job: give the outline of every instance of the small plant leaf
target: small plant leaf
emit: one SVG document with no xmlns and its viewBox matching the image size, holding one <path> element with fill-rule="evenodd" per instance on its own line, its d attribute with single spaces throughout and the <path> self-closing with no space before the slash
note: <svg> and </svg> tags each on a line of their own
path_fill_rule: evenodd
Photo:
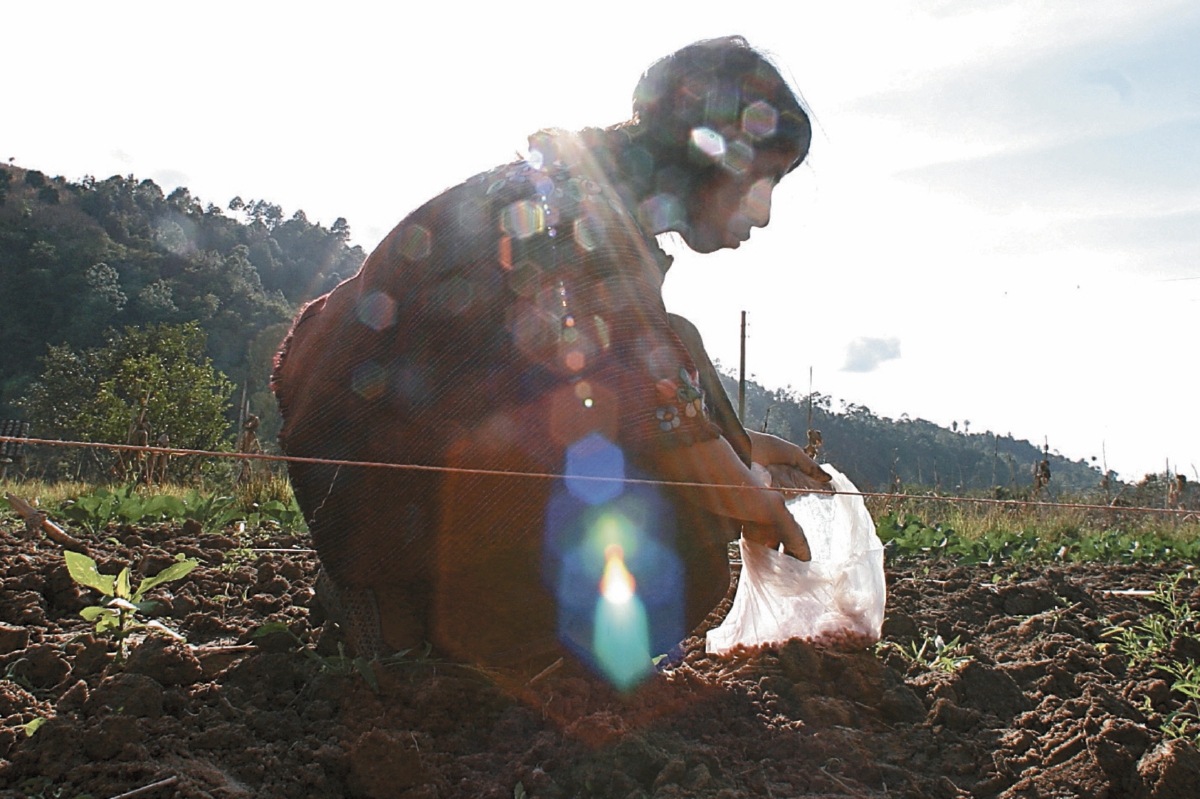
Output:
<svg viewBox="0 0 1200 799">
<path fill-rule="evenodd" d="M 102 613 L 100 614 L 96 623 L 96 633 L 104 633 L 119 630 L 120 626 L 119 614 L 111 610 L 105 609 L 101 609 Z"/>
<path fill-rule="evenodd" d="M 290 630 L 286 624 L 282 622 L 270 622 L 262 625 L 252 632 L 251 639 L 256 639 L 277 633 L 283 633 L 290 634 Z"/>
<path fill-rule="evenodd" d="M 75 582 L 83 586 L 94 589 L 107 596 L 114 596 L 114 576 L 99 574 L 96 562 L 88 556 L 71 551 L 64 551 L 64 558 L 70 575 Z"/>
<path fill-rule="evenodd" d="M 128 567 L 124 567 L 116 579 L 115 588 L 115 597 L 127 600 L 131 598 L 130 571 Z"/>
<path fill-rule="evenodd" d="M 90 607 L 86 607 L 81 610 L 79 615 L 87 621 L 94 621 L 100 616 L 106 613 L 112 613 L 101 606 L 92 606 Z"/>
<path fill-rule="evenodd" d="M 156 575 L 142 581 L 134 597 L 135 602 L 139 600 L 151 589 L 166 582 L 174 581 L 180 579 L 188 574 L 199 565 L 198 560 L 188 559 L 173 564 L 164 569 Z"/>
<path fill-rule="evenodd" d="M 363 678 L 372 692 L 377 694 L 380 693 L 380 686 L 376 675 L 369 661 L 366 658 L 358 657 L 353 660 L 353 664 L 356 669 Z"/>
<path fill-rule="evenodd" d="M 39 717 L 22 726 L 27 737 L 32 737 L 42 725 L 46 724 L 47 718 Z"/>
</svg>

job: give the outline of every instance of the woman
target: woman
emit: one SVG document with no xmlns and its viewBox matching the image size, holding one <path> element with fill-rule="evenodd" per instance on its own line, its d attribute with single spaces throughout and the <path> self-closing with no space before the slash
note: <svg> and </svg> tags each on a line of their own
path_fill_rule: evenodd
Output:
<svg viewBox="0 0 1200 799">
<path fill-rule="evenodd" d="M 543 131 L 530 138 L 530 158 L 472 178 L 415 210 L 382 242 L 355 276 L 303 309 L 278 358 L 274 385 L 285 421 L 280 440 L 288 455 L 444 467 L 446 471 L 291 464 L 291 478 L 327 576 L 323 589 L 344 609 L 354 645 L 369 655 L 430 641 L 450 657 L 537 670 L 568 650 L 621 685 L 637 682 L 652 656 L 670 649 L 718 603 L 728 588 L 727 542 L 741 534 L 808 559 L 807 542 L 776 491 L 754 490 L 751 460 L 767 466 L 781 485 L 813 489 L 829 479 L 796 445 L 741 428 L 693 326 L 665 311 L 660 288 L 669 263 L 653 236 L 672 230 L 699 253 L 737 247 L 768 220 L 772 188 L 806 156 L 812 131 L 797 98 L 775 68 L 738 36 L 694 44 L 653 65 L 636 88 L 633 120 L 606 130 Z M 662 487 L 630 478 L 712 485 Z"/>
</svg>

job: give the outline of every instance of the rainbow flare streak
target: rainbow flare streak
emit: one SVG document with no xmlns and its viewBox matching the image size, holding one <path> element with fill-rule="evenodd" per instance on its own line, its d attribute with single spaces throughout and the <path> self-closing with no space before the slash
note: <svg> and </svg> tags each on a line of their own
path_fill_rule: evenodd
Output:
<svg viewBox="0 0 1200 799">
<path fill-rule="evenodd" d="M 597 603 L 593 631 L 593 653 L 598 664 L 612 683 L 621 690 L 632 688 L 653 671 L 649 642 L 649 626 L 645 608 L 636 594 L 636 582 L 624 564 L 624 553 L 620 545 L 607 546 L 605 553 L 606 564 L 600 586 L 601 596 Z"/>
</svg>

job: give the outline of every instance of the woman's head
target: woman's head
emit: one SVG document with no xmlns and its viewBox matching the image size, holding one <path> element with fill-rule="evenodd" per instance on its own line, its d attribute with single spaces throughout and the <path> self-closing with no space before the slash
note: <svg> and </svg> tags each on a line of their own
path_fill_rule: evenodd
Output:
<svg viewBox="0 0 1200 799">
<path fill-rule="evenodd" d="M 702 252 L 736 246 L 749 235 L 749 227 L 765 225 L 769 212 L 770 190 L 778 179 L 799 164 L 808 153 L 812 126 L 796 95 L 775 67 L 742 38 L 736 36 L 693 43 L 649 67 L 634 93 L 634 125 L 627 130 L 634 138 L 634 154 L 625 170 L 641 182 L 642 216 L 654 233 L 672 229 L 681 233 L 689 246 Z"/>
<path fill-rule="evenodd" d="M 807 153 L 811 137 L 811 125 L 795 93 L 772 64 L 738 35 L 694 43 L 654 63 L 641 78 L 633 96 L 633 109 L 644 144 L 665 155 L 689 155 L 694 149 L 712 161 L 723 144 L 717 136 L 723 138 L 726 149 L 737 140 L 757 149 L 789 150 L 799 152 L 799 161 Z M 693 157 L 691 162 L 703 165 L 705 160 Z"/>
</svg>

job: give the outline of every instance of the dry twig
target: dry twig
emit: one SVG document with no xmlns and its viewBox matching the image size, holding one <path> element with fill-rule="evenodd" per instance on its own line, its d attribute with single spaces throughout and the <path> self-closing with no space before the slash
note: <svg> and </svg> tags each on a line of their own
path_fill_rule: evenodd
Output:
<svg viewBox="0 0 1200 799">
<path fill-rule="evenodd" d="M 87 552 L 84 544 L 67 533 L 61 527 L 50 521 L 46 514 L 25 500 L 10 493 L 6 493 L 6 498 L 17 514 L 26 521 L 27 530 L 35 534 L 40 529 L 48 538 L 64 547 L 69 547 Z"/>
<path fill-rule="evenodd" d="M 174 784 L 179 781 L 179 776 L 173 776 L 112 797 L 110 799 L 131 799 L 145 794 L 160 787 L 166 787 Z"/>
<path fill-rule="evenodd" d="M 527 681 L 526 687 L 532 686 L 536 682 L 560 669 L 563 666 L 564 662 L 563 658 L 560 658 Z"/>
</svg>

